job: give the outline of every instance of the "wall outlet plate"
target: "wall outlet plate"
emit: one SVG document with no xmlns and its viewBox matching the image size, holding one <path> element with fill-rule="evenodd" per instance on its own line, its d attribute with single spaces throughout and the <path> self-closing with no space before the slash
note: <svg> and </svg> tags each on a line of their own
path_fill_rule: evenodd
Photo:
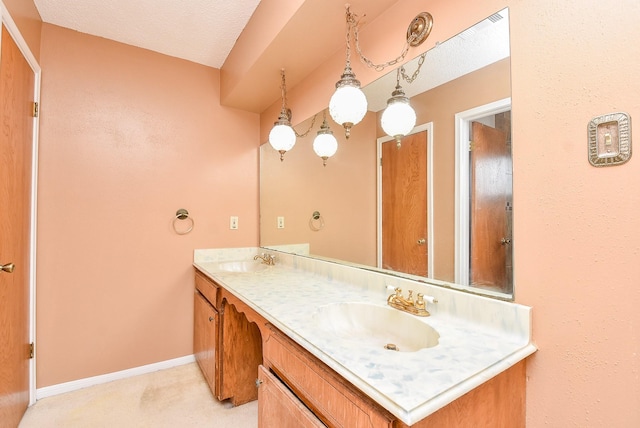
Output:
<svg viewBox="0 0 640 428">
<path fill-rule="evenodd" d="M 619 165 L 628 161 L 631 156 L 631 121 L 630 117 L 627 113 L 617 112 L 596 117 L 591 120 L 588 125 L 588 157 L 590 164 L 596 167 Z"/>
<path fill-rule="evenodd" d="M 237 230 L 238 228 L 238 217 L 236 216 L 231 216 L 230 219 L 230 229 L 233 230 Z"/>
</svg>

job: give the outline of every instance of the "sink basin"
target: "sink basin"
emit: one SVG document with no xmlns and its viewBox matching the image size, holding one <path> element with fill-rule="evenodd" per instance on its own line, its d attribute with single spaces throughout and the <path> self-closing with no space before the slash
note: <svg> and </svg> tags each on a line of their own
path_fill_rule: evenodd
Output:
<svg viewBox="0 0 640 428">
<path fill-rule="evenodd" d="M 220 271 L 231 272 L 245 273 L 262 271 L 268 267 L 267 265 L 258 261 L 248 260 L 244 261 L 236 261 L 220 262 L 215 268 Z"/>
<path fill-rule="evenodd" d="M 434 328 L 415 316 L 387 306 L 382 306 L 365 303 L 350 302 L 330 304 L 319 307 L 313 316 L 314 322 L 319 332 L 330 334 L 334 338 L 343 340 L 363 346 L 403 352 L 413 352 L 426 348 L 437 346 L 440 336 Z"/>
</svg>

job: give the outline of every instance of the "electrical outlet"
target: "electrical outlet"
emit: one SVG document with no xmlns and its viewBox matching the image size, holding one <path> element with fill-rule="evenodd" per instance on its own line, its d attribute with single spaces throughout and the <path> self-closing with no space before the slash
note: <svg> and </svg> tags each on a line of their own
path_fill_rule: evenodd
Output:
<svg viewBox="0 0 640 428">
<path fill-rule="evenodd" d="M 277 216 L 277 228 L 280 229 L 284 229 L 285 225 L 284 222 L 284 218 L 283 216 L 279 216 L 278 218 Z"/>
<path fill-rule="evenodd" d="M 231 216 L 230 219 L 230 229 L 233 230 L 237 230 L 239 226 L 238 225 L 238 217 L 236 216 Z"/>
</svg>

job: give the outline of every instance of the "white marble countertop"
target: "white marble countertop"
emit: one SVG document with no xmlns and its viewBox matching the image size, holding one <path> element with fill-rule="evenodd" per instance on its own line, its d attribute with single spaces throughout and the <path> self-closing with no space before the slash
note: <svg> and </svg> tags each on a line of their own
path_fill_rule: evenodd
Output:
<svg viewBox="0 0 640 428">
<path fill-rule="evenodd" d="M 256 272 L 229 272 L 218 269 L 222 260 L 249 260 L 259 251 L 255 248 L 230 250 L 196 250 L 193 265 L 246 303 L 259 314 L 406 424 L 412 425 L 525 358 L 536 350 L 530 339 L 531 309 L 525 306 L 460 292 L 400 278 L 293 255 L 279 254 L 275 265 Z M 393 352 L 380 347 L 364 346 L 359 342 L 324 334 L 317 327 L 317 308 L 332 303 L 359 302 L 387 307 L 386 298 L 390 293 L 387 286 L 411 289 L 436 297 L 438 304 L 428 306 L 431 317 L 414 317 L 436 329 L 440 336 L 438 345 L 413 352 Z"/>
</svg>

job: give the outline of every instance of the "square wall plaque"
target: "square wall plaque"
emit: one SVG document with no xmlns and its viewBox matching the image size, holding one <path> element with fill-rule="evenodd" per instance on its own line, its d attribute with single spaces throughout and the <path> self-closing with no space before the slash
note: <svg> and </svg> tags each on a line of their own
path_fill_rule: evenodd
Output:
<svg viewBox="0 0 640 428">
<path fill-rule="evenodd" d="M 588 155 L 589 161 L 593 166 L 597 167 L 619 165 L 628 161 L 631 156 L 631 121 L 628 114 L 620 112 L 616 112 L 596 117 L 591 120 L 588 125 Z"/>
</svg>

